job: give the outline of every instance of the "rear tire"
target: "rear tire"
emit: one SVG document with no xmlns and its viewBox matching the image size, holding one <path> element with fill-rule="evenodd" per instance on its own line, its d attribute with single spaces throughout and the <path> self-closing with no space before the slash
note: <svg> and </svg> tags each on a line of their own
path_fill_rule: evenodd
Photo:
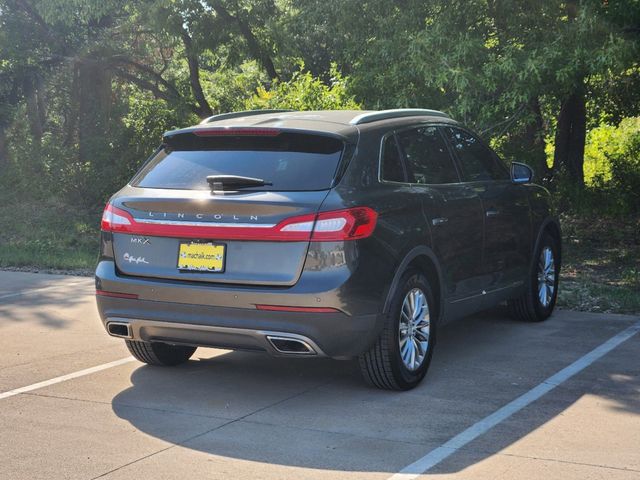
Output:
<svg viewBox="0 0 640 480">
<path fill-rule="evenodd" d="M 560 266 L 559 262 L 557 241 L 549 233 L 544 233 L 540 243 L 535 253 L 534 260 L 528 279 L 526 292 L 518 298 L 509 300 L 508 305 L 512 317 L 518 320 L 530 322 L 540 322 L 546 320 L 553 312 L 557 298 Z"/>
<path fill-rule="evenodd" d="M 138 360 L 149 365 L 164 366 L 173 366 L 181 364 L 189 360 L 195 351 L 197 347 L 180 346 L 157 342 L 145 342 L 134 340 L 124 340 L 131 354 Z"/>
<path fill-rule="evenodd" d="M 436 323 L 434 296 L 426 278 L 421 272 L 412 269 L 403 274 L 392 300 L 383 329 L 375 343 L 369 350 L 358 357 L 362 375 L 367 383 L 380 389 L 397 390 L 408 390 L 417 386 L 425 376 L 431 360 L 435 343 Z M 418 305 L 413 311 L 413 305 Z"/>
</svg>

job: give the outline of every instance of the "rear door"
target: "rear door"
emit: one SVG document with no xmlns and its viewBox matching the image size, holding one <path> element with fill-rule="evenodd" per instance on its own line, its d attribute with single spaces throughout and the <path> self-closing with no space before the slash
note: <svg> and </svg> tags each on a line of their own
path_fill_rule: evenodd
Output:
<svg viewBox="0 0 640 480">
<path fill-rule="evenodd" d="M 405 161 L 408 177 L 414 191 L 421 196 L 425 218 L 432 233 L 432 246 L 441 263 L 449 301 L 471 297 L 479 293 L 482 287 L 482 246 L 483 228 L 482 207 L 480 199 L 474 190 L 461 183 L 456 167 L 444 139 L 436 126 L 423 125 L 401 131 L 396 134 L 399 146 Z"/>
<path fill-rule="evenodd" d="M 529 215 L 529 205 L 526 189 L 511 182 L 509 171 L 493 151 L 472 133 L 458 127 L 445 127 L 443 130 L 457 157 L 463 178 L 469 187 L 475 191 L 482 201 L 483 214 L 485 225 L 485 233 L 483 259 L 483 268 L 487 276 L 487 291 L 512 286 L 525 280 L 528 266 L 531 227 Z"/>
<path fill-rule="evenodd" d="M 302 271 L 309 243 L 308 234 L 291 224 L 302 225 L 312 220 L 331 187 L 345 147 L 341 139 L 317 135 L 277 131 L 277 134 L 225 135 L 202 137 L 187 132 L 169 140 L 150 162 L 145 165 L 128 186 L 112 199 L 111 204 L 129 223 L 113 234 L 115 261 L 120 272 L 130 275 L 195 281 L 255 285 L 289 286 L 295 284 Z M 207 176 L 231 175 L 263 179 L 269 185 L 240 188 L 235 191 L 213 191 L 207 180 Z"/>
</svg>

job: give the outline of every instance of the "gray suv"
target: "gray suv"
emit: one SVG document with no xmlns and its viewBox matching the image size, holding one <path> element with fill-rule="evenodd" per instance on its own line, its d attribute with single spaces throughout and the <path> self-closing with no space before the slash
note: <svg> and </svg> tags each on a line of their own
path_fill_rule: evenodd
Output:
<svg viewBox="0 0 640 480">
<path fill-rule="evenodd" d="M 109 200 L 102 219 L 101 254 L 95 275 L 98 310 L 108 334 L 123 338 L 135 358 L 152 365 L 177 365 L 188 360 L 198 346 L 264 351 L 274 355 L 358 359 L 365 380 L 380 388 L 406 390 L 416 386 L 427 373 L 439 328 L 448 321 L 506 302 L 515 318 L 540 322 L 551 315 L 556 300 L 561 259 L 560 228 L 550 209 L 548 191 L 532 182 L 532 172 L 526 165 L 513 163 L 509 169 L 479 137 L 439 111 L 416 109 L 378 111 L 251 111 L 212 116 L 197 126 L 167 132 L 160 147 L 132 180 Z"/>
</svg>

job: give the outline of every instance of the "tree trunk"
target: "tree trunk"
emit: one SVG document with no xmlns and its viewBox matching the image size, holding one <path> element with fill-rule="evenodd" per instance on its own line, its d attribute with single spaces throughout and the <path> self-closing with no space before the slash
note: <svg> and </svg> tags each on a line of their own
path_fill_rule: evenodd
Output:
<svg viewBox="0 0 640 480">
<path fill-rule="evenodd" d="M 80 67 L 79 62 L 74 62 L 68 102 L 65 102 L 65 106 L 63 126 L 65 133 L 64 145 L 68 147 L 72 146 L 77 141 L 77 127 L 79 112 L 80 96 L 79 98 L 80 86 L 79 73 Z"/>
<path fill-rule="evenodd" d="M 554 172 L 565 171 L 568 175 L 581 189 L 584 185 L 584 152 L 586 137 L 586 107 L 583 89 L 575 90 L 562 104 L 558 120 L 555 139 Z"/>
<path fill-rule="evenodd" d="M 539 177 L 548 179 L 551 175 L 551 170 L 547 162 L 546 146 L 544 126 L 544 120 L 542 114 L 540 103 L 538 98 L 534 98 L 532 105 L 532 108 L 534 116 L 535 128 L 535 135 L 533 141 L 534 149 L 536 153 L 537 161 L 536 165 L 540 170 Z"/>
<path fill-rule="evenodd" d="M 251 56 L 260 62 L 271 79 L 280 79 L 270 55 L 260 43 L 254 34 L 249 24 L 237 15 L 233 15 L 223 6 L 221 2 L 217 1 L 215 2 L 210 2 L 212 7 L 225 22 L 236 24 L 241 34 L 247 43 Z"/>
<path fill-rule="evenodd" d="M 544 136 L 544 124 L 539 101 L 537 97 L 529 101 L 530 118 L 522 134 L 522 140 L 521 145 L 525 152 L 525 156 L 528 160 L 528 164 L 532 166 L 536 175 L 536 179 L 540 180 L 549 178 L 551 173 L 547 164 L 545 148 L 546 144 Z"/>
<path fill-rule="evenodd" d="M 36 93 L 36 101 L 41 128 L 44 129 L 46 125 L 46 116 L 47 112 L 46 108 L 45 89 L 45 83 L 41 77 L 38 78 Z"/>
<path fill-rule="evenodd" d="M 39 111 L 37 92 L 37 80 L 30 75 L 26 75 L 23 81 L 23 90 L 26 101 L 26 108 L 28 120 L 31 132 L 35 145 L 39 146 L 41 143 L 43 132 L 42 117 Z"/>
<path fill-rule="evenodd" d="M 8 148 L 6 135 L 8 130 L 12 124 L 15 108 L 19 101 L 19 94 L 21 81 L 13 76 L 10 87 L 5 83 L 6 90 L 0 90 L 0 174 L 4 174 L 9 165 Z"/>
<path fill-rule="evenodd" d="M 185 28 L 181 27 L 181 34 L 188 62 L 190 82 L 192 92 L 199 106 L 199 110 L 198 114 L 202 117 L 212 116 L 213 112 L 203 92 L 200 80 L 200 76 L 199 63 L 197 53 L 194 49 L 192 40 Z"/>
<path fill-rule="evenodd" d="M 108 142 L 107 129 L 111 103 L 111 75 L 100 62 L 94 59 L 83 59 L 79 66 L 78 78 L 79 88 L 78 94 L 79 102 L 79 134 L 81 159 L 90 161 L 90 155 L 86 148 L 89 143 L 94 139 L 101 143 Z"/>
<path fill-rule="evenodd" d="M 0 125 L 0 174 L 6 171 L 9 162 L 8 155 L 8 151 L 6 143 L 6 129 Z"/>
<path fill-rule="evenodd" d="M 112 91 L 111 86 L 112 74 L 102 61 L 92 58 L 80 59 L 78 71 L 78 132 L 79 154 L 81 163 L 92 163 L 95 167 L 95 171 L 101 171 L 114 162 L 109 153 L 109 123 Z"/>
<path fill-rule="evenodd" d="M 237 20 L 238 26 L 248 45 L 251 55 L 255 58 L 262 64 L 271 80 L 280 78 L 279 77 L 271 57 L 260 44 L 248 24 L 238 18 Z"/>
</svg>

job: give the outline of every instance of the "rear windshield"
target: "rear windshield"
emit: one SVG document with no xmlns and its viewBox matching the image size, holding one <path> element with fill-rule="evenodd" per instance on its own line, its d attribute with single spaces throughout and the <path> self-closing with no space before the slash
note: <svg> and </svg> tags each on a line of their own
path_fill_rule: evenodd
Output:
<svg viewBox="0 0 640 480">
<path fill-rule="evenodd" d="M 190 134 L 178 135 L 160 149 L 156 154 L 139 172 L 130 183 L 135 186 L 149 188 L 184 189 L 210 189 L 206 178 L 210 175 L 233 175 L 259 178 L 273 185 L 246 188 L 242 191 L 251 190 L 292 191 L 324 190 L 330 188 L 344 148 L 344 143 L 338 139 L 315 135 L 284 132 L 276 136 L 241 137 L 237 136 L 200 137 Z"/>
</svg>

